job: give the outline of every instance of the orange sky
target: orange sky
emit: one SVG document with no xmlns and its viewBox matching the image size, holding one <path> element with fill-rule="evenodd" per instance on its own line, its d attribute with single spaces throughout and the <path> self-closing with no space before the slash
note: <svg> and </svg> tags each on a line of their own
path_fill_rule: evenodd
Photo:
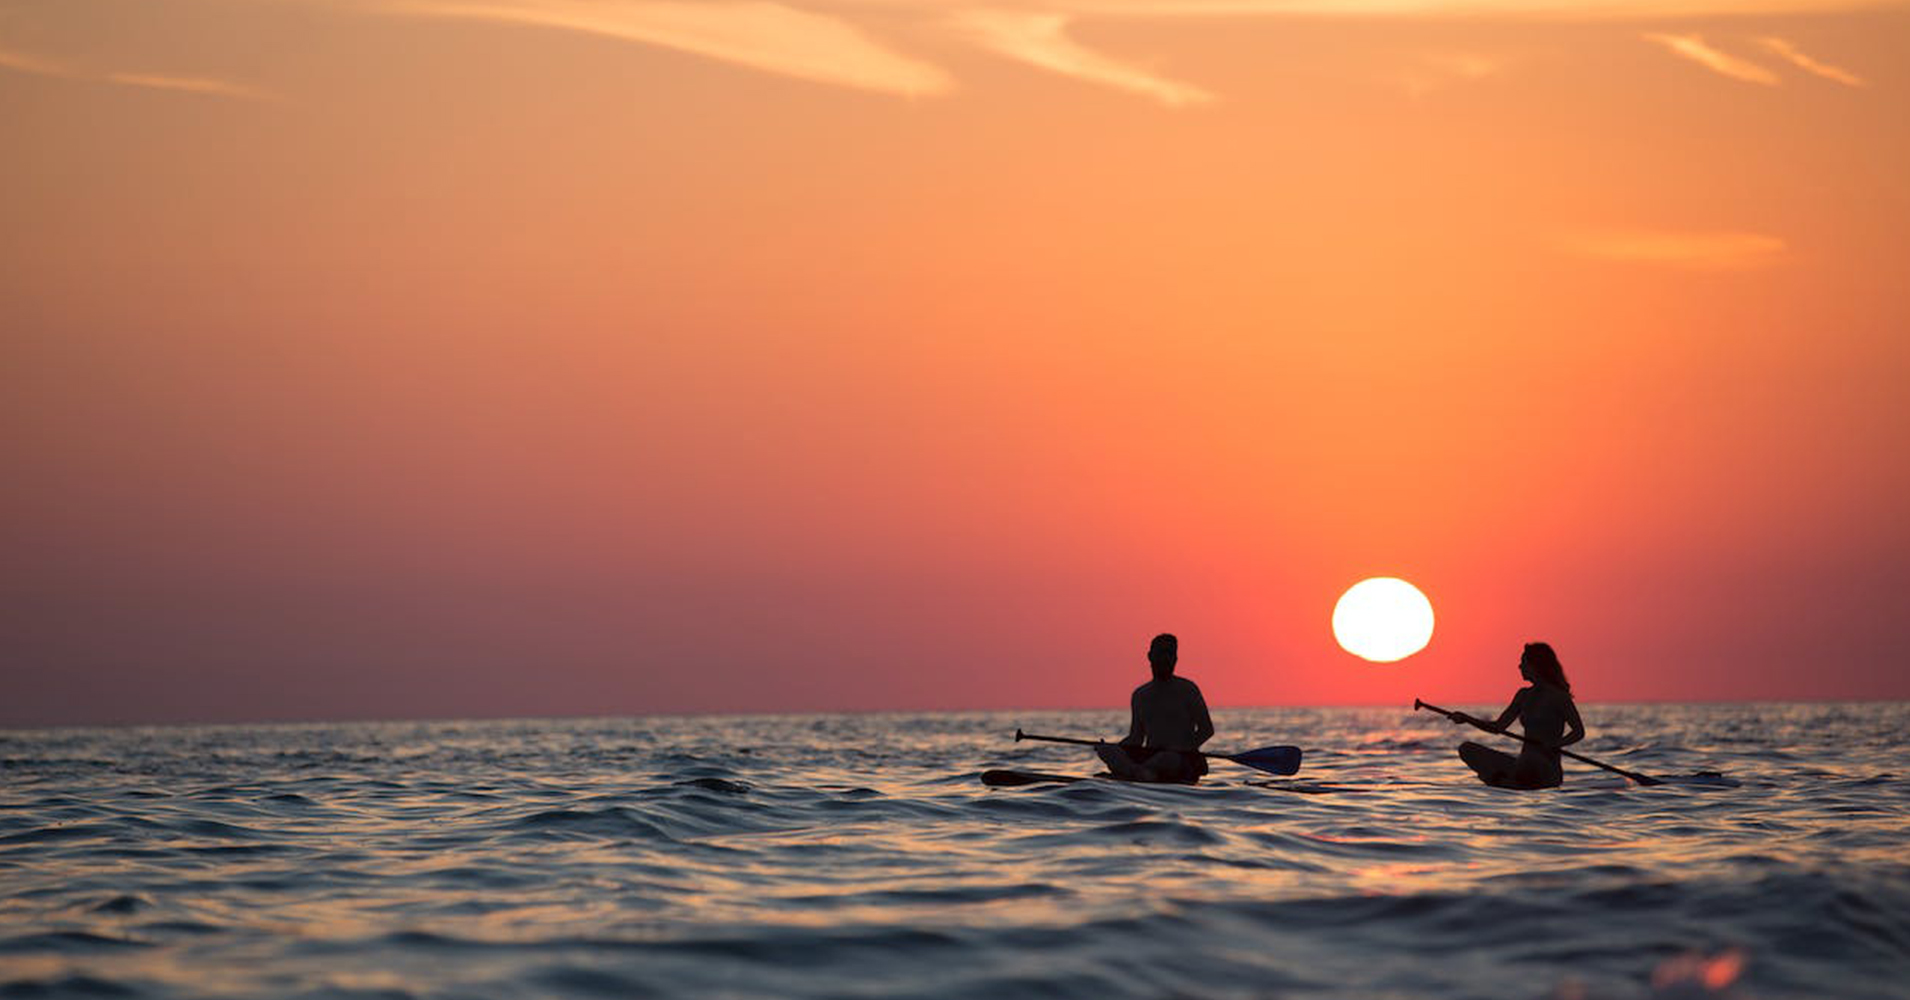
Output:
<svg viewBox="0 0 1910 1000">
<path fill-rule="evenodd" d="M 5 698 L 0 723 L 1120 705 L 1157 630 L 1181 634 L 1184 668 L 1218 705 L 1498 700 L 1512 691 L 1520 643 L 1552 640 L 1584 699 L 1910 698 L 1909 436 L 1910 6 L 1898 3 L 1356 0 L 828 0 L 812 3 L 578 0 L 0 0 L 0 282 Z M 1339 591 L 1366 575 L 1406 576 L 1432 597 L 1440 629 L 1424 654 L 1379 668 L 1337 650 L 1327 622 Z"/>
</svg>

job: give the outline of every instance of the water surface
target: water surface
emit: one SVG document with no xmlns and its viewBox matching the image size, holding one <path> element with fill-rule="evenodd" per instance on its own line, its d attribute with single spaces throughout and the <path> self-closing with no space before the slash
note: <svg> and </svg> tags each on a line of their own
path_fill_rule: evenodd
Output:
<svg viewBox="0 0 1910 1000">
<path fill-rule="evenodd" d="M 1392 709 L 1218 711 L 1218 750 L 1297 742 L 1307 753 L 1299 779 L 1274 779 L 1224 763 L 1198 789 L 1098 782 L 988 790 L 976 775 L 996 766 L 1091 774 L 1086 748 L 1012 742 L 1012 731 L 1117 735 L 1126 720 L 1111 712 L 680 718 L 19 731 L 0 733 L 0 996 L 267 997 L 1027 997 L 1852 998 L 1910 997 L 1910 785 L 1902 777 L 1910 704 L 1587 707 L 1586 754 L 1653 776 L 1722 771 L 1730 781 L 1682 780 L 1647 789 L 1569 762 L 1565 789 L 1518 793 L 1479 786 L 1451 753 L 1465 734 L 1433 716 Z"/>
</svg>

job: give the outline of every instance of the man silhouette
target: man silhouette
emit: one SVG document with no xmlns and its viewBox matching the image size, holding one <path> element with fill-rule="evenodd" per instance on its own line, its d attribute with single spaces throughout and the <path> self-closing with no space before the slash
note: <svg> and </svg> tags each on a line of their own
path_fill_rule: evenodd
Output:
<svg viewBox="0 0 1910 1000">
<path fill-rule="evenodd" d="M 1173 675 L 1178 658 L 1178 641 L 1175 635 L 1163 633 L 1153 638 L 1147 654 L 1154 678 L 1135 689 L 1131 697 L 1131 720 L 1129 733 L 1119 744 L 1097 746 L 1097 753 L 1116 777 L 1134 781 L 1195 783 L 1208 771 L 1204 756 L 1194 752 L 1215 733 L 1201 690 L 1193 681 Z"/>
</svg>

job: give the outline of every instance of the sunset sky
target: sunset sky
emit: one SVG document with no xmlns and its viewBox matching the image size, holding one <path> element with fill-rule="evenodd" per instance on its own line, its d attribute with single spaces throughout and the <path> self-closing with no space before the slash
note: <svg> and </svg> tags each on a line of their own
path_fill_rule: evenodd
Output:
<svg viewBox="0 0 1910 1000">
<path fill-rule="evenodd" d="M 1740 0 L 0 0 L 0 573 L 0 724 L 1123 706 L 1155 631 L 1179 633 L 1183 667 L 1217 706 L 1495 701 L 1512 693 L 1521 643 L 1551 640 L 1583 701 L 1910 698 L 1910 4 Z M 1336 647 L 1328 617 L 1345 587 L 1376 574 L 1413 580 L 1439 615 L 1431 646 L 1399 664 L 1371 666 Z"/>
</svg>

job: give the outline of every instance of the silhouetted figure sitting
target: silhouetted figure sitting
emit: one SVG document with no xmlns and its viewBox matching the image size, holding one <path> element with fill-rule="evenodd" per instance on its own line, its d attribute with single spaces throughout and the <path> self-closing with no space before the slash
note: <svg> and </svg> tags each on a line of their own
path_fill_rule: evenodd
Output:
<svg viewBox="0 0 1910 1000">
<path fill-rule="evenodd" d="M 1154 638 L 1147 653 L 1154 679 L 1136 688 L 1131 696 L 1131 721 L 1129 734 L 1117 745 L 1098 746 L 1097 753 L 1116 777 L 1134 781 L 1196 783 L 1208 770 L 1204 756 L 1194 752 L 1215 733 L 1201 690 L 1190 680 L 1173 675 L 1179 654 L 1176 636 L 1164 633 Z"/>
<path fill-rule="evenodd" d="M 1462 743 L 1457 754 L 1489 785 L 1526 789 L 1554 787 L 1562 783 L 1561 757 L 1556 748 L 1580 741 L 1586 733 L 1559 659 L 1549 644 L 1538 642 L 1525 645 L 1518 669 L 1530 685 L 1518 691 L 1497 719 L 1489 723 L 1462 713 L 1453 713 L 1452 722 L 1473 724 L 1501 733 L 1514 720 L 1520 721 L 1525 735 L 1544 744 L 1525 743 L 1518 757 L 1471 742 Z"/>
</svg>

